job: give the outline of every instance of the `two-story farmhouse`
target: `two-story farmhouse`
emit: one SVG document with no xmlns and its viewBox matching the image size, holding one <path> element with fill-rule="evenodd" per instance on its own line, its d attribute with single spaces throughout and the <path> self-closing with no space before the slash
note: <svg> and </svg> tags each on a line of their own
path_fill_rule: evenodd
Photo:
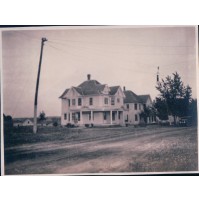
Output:
<svg viewBox="0 0 199 201">
<path fill-rule="evenodd" d="M 143 95 L 139 96 L 129 90 L 125 90 L 125 86 L 123 91 L 120 86 L 109 86 L 106 84 L 102 84 L 95 80 L 91 80 L 91 74 L 87 75 L 87 80 L 80 84 L 79 86 L 66 89 L 60 97 L 62 102 L 61 125 L 67 125 L 68 123 L 80 125 L 118 125 L 131 124 L 135 125 L 140 124 L 141 120 L 140 115 L 144 108 L 152 105 L 150 95 Z M 150 121 L 146 122 L 150 124 Z"/>
<path fill-rule="evenodd" d="M 85 124 L 94 125 L 114 125 L 114 124 L 118 125 L 124 123 L 124 98 L 125 96 L 120 86 L 112 86 L 110 87 L 106 84 L 102 84 L 95 80 L 91 80 L 91 74 L 87 75 L 87 80 L 80 84 L 79 86 L 66 89 L 60 97 L 62 101 L 62 105 L 61 124 L 64 125 L 71 123 L 81 125 L 87 125 Z"/>
<path fill-rule="evenodd" d="M 125 90 L 125 86 L 124 88 L 124 92 L 125 96 L 124 101 L 124 106 L 126 110 L 125 113 L 125 122 L 127 123 L 136 125 L 140 123 L 141 120 L 140 115 L 143 110 L 144 109 L 142 100 L 133 92 L 129 90 Z"/>
</svg>

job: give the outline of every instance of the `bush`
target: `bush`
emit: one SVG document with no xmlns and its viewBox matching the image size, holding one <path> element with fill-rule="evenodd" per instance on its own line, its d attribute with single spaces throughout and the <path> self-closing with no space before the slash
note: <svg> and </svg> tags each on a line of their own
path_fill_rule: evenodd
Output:
<svg viewBox="0 0 199 201">
<path fill-rule="evenodd" d="M 67 123 L 66 127 L 69 128 L 74 128 L 74 124 L 68 123 Z"/>
<path fill-rule="evenodd" d="M 89 124 L 85 124 L 85 127 L 88 128 L 89 128 Z"/>
<path fill-rule="evenodd" d="M 56 123 L 55 121 L 53 124 L 54 127 L 57 127 L 58 125 L 57 121 Z"/>
</svg>

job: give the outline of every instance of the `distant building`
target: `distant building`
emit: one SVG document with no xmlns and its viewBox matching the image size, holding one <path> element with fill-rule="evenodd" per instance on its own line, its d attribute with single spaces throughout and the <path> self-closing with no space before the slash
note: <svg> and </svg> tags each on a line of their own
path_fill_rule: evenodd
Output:
<svg viewBox="0 0 199 201">
<path fill-rule="evenodd" d="M 24 126 L 33 126 L 33 121 L 29 119 L 27 119 L 21 124 Z"/>
<path fill-rule="evenodd" d="M 50 127 L 54 125 L 55 121 L 57 124 L 57 125 L 61 125 L 61 118 L 59 117 L 54 116 L 52 117 L 46 117 L 46 119 L 44 120 L 40 120 L 38 117 L 37 121 L 37 125 L 40 127 L 50 126 Z M 33 126 L 33 118 L 15 118 L 14 117 L 13 122 L 14 127 L 18 127 Z"/>
<path fill-rule="evenodd" d="M 19 127 L 23 126 L 23 122 L 20 120 L 16 119 L 16 121 L 14 118 L 13 125 L 15 127 Z"/>
</svg>

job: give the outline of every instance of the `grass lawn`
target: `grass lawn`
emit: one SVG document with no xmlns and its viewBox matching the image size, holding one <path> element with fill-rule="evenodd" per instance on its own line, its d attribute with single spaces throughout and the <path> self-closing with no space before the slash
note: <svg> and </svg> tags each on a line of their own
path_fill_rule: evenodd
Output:
<svg viewBox="0 0 199 201">
<path fill-rule="evenodd" d="M 27 128 L 16 131 L 5 136 L 5 174 L 57 174 L 80 173 L 108 173 L 141 172 L 157 172 L 198 171 L 198 156 L 197 127 L 168 127 L 150 126 L 141 128 L 128 127 L 108 128 L 75 128 L 71 129 L 65 128 L 40 128 L 39 134 L 32 134 L 32 130 Z"/>
</svg>

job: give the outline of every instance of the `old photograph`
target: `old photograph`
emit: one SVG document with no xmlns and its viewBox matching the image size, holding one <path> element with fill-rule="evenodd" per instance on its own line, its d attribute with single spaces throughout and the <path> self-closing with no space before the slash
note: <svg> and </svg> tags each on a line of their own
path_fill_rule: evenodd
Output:
<svg viewBox="0 0 199 201">
<path fill-rule="evenodd" d="M 4 144 L 4 175 L 57 174 L 65 175 L 72 174 L 143 174 L 165 173 L 194 172 L 198 171 L 197 88 L 197 66 L 198 30 L 197 26 L 72 26 L 62 27 L 13 28 L 2 31 L 2 85 Z"/>
</svg>

